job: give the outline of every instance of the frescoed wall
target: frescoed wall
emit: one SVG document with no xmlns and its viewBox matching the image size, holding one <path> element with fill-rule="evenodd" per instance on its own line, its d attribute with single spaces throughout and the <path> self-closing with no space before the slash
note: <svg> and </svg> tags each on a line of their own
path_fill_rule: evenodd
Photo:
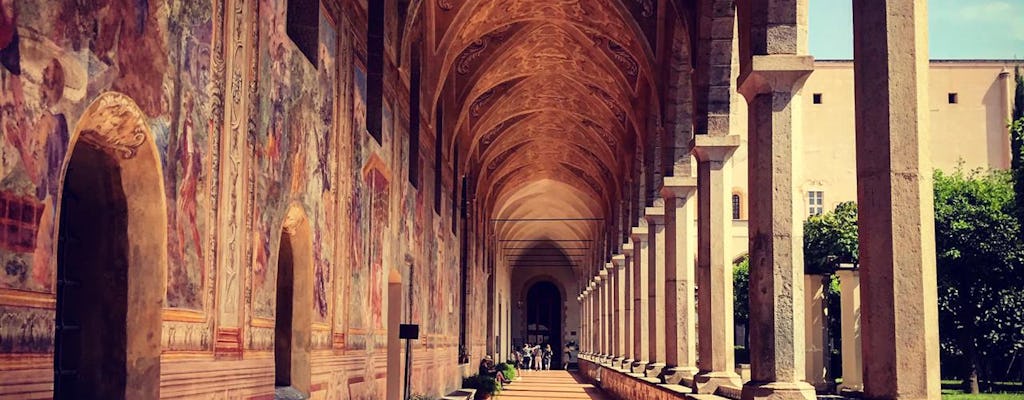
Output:
<svg viewBox="0 0 1024 400">
<path fill-rule="evenodd" d="M 287 2 L 272 0 L 120 0 L 32 2 L 0 0 L 0 266 L 0 391 L 29 383 L 43 397 L 52 378 L 58 200 L 66 160 L 79 118 L 92 101 L 107 90 L 123 93 L 141 108 L 159 154 L 167 207 L 167 280 L 163 310 L 161 398 L 264 398 L 273 388 L 273 350 L 278 254 L 284 214 L 290 206 L 300 206 L 311 223 L 313 272 L 312 355 L 314 399 L 380 399 L 385 391 L 387 278 L 390 269 L 400 270 L 411 295 L 403 319 L 422 324 L 423 339 L 415 343 L 413 391 L 438 395 L 456 388 L 463 371 L 456 365 L 458 337 L 458 243 L 450 229 L 450 213 L 433 213 L 431 184 L 424 178 L 417 190 L 409 182 L 409 157 L 433 166 L 432 148 L 408 149 L 408 119 L 423 117 L 408 109 L 408 77 L 399 80 L 398 22 L 388 22 L 382 144 L 366 133 L 365 6 L 356 0 L 321 4 L 315 63 L 300 52 L 286 30 Z M 8 379 L 11 373 L 36 376 L 32 382 Z M 238 290 L 238 302 L 219 298 Z M 446 181 L 441 193 L 451 194 L 451 181 Z M 423 126 L 423 137 L 435 134 Z"/>
</svg>

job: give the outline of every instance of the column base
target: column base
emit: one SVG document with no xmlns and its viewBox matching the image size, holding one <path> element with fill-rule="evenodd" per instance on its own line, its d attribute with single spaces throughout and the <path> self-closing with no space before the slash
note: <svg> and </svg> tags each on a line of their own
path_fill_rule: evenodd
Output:
<svg viewBox="0 0 1024 400">
<path fill-rule="evenodd" d="M 629 371 L 634 360 L 630 358 L 627 358 L 623 360 L 619 366 L 619 368 L 625 371 Z"/>
<path fill-rule="evenodd" d="M 666 363 L 652 362 L 646 366 L 644 373 L 646 377 L 651 378 L 661 378 L 662 373 L 666 367 Z"/>
<path fill-rule="evenodd" d="M 816 400 L 816 392 L 813 386 L 806 382 L 749 382 L 743 386 L 742 395 L 742 400 Z"/>
<path fill-rule="evenodd" d="M 694 376 L 692 389 L 695 394 L 714 394 L 720 386 L 726 386 L 736 388 L 740 388 L 743 386 L 742 381 L 739 375 L 732 371 L 709 371 L 705 372 L 699 372 Z"/>
<path fill-rule="evenodd" d="M 624 357 L 620 356 L 619 356 L 612 358 L 609 367 L 616 369 L 620 368 L 622 361 Z"/>
<path fill-rule="evenodd" d="M 698 373 L 698 369 L 695 367 L 666 367 L 663 373 L 665 383 L 670 384 L 678 384 L 693 383 L 693 377 Z"/>
<path fill-rule="evenodd" d="M 636 360 L 631 365 L 630 372 L 640 374 L 644 374 L 647 367 L 648 361 Z"/>
</svg>

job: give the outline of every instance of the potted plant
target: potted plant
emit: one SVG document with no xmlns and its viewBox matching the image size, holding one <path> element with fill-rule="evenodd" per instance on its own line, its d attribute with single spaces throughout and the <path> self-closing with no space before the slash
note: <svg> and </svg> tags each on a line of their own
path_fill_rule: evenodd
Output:
<svg viewBox="0 0 1024 400">
<path fill-rule="evenodd" d="M 475 399 L 480 400 L 484 400 L 489 399 L 500 391 L 498 384 L 495 380 L 487 376 L 475 375 L 463 379 L 462 387 L 466 388 L 475 389 L 476 391 Z"/>
</svg>

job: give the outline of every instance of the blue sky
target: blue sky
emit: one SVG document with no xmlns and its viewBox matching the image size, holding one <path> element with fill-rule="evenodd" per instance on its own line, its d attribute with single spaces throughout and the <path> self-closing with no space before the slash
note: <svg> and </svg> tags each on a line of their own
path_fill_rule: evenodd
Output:
<svg viewBox="0 0 1024 400">
<path fill-rule="evenodd" d="M 928 0 L 930 59 L 1024 59 L 1024 0 Z M 810 27 L 809 43 L 811 55 L 819 59 L 852 59 L 852 0 L 809 0 L 810 14 Z"/>
</svg>

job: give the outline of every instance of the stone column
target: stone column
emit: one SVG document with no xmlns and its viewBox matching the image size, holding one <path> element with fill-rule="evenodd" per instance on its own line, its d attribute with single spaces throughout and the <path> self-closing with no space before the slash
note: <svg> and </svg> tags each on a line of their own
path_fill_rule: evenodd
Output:
<svg viewBox="0 0 1024 400">
<path fill-rule="evenodd" d="M 693 377 L 698 371 L 696 365 L 696 323 L 695 290 L 695 256 L 696 242 L 690 239 L 695 231 L 694 223 L 695 214 L 693 197 L 696 193 L 697 186 L 695 177 L 665 177 L 661 193 L 665 200 L 665 221 L 666 237 L 665 241 L 666 267 L 665 281 L 666 349 L 666 363 L 665 382 L 673 384 L 685 383 L 691 385 Z"/>
<path fill-rule="evenodd" d="M 587 295 L 587 290 L 585 286 L 580 296 L 581 301 L 580 304 L 581 310 L 579 344 L 580 348 L 579 355 L 581 357 L 586 356 L 590 350 L 587 338 L 589 333 L 589 310 L 588 312 L 589 301 Z M 524 337 L 524 342 L 528 341 L 528 337 Z"/>
<path fill-rule="evenodd" d="M 633 353 L 634 361 L 631 367 L 631 372 L 643 374 L 648 364 L 649 346 L 648 318 L 649 314 L 648 294 L 648 271 L 649 267 L 648 242 L 648 230 L 646 226 L 632 228 L 632 236 L 634 251 L 634 255 L 633 296 L 633 313 L 634 317 L 633 342 Z"/>
<path fill-rule="evenodd" d="M 812 400 L 816 397 L 814 388 L 805 381 L 805 357 L 803 231 L 804 207 L 793 176 L 800 171 L 800 121 L 794 116 L 799 115 L 799 94 L 804 81 L 813 69 L 813 57 L 789 54 L 753 55 L 749 70 L 742 75 L 740 89 L 749 104 L 749 170 L 750 208 L 749 214 L 750 282 L 750 337 L 751 381 L 744 386 L 743 398 L 800 398 Z"/>
<path fill-rule="evenodd" d="M 608 294 L 611 290 L 611 281 L 608 275 L 608 265 L 606 264 L 599 274 L 601 281 L 600 293 L 601 295 L 601 363 L 605 362 L 611 352 L 611 332 L 609 328 L 611 327 L 611 306 L 610 302 L 611 298 Z"/>
<path fill-rule="evenodd" d="M 805 294 L 803 304 L 805 308 L 805 381 L 811 384 L 818 391 L 825 391 L 829 389 L 826 382 L 827 372 L 826 358 L 828 341 L 826 329 L 827 310 L 824 306 L 825 288 L 822 275 L 816 275 L 806 274 L 804 278 Z"/>
<path fill-rule="evenodd" d="M 606 319 L 604 313 L 605 308 L 604 301 L 604 279 L 602 274 L 603 270 L 594 278 L 595 286 L 595 316 L 596 336 L 595 340 L 596 344 L 596 353 L 598 362 L 605 355 L 606 351 L 604 339 L 605 332 L 604 323 Z"/>
<path fill-rule="evenodd" d="M 624 266 L 625 258 L 622 254 L 618 254 L 612 257 L 613 268 L 610 272 L 610 276 L 613 277 L 612 289 L 613 293 L 613 337 L 612 366 L 618 368 L 621 364 L 622 360 L 626 358 L 624 354 L 625 345 L 623 340 L 624 324 L 623 277 L 625 273 Z"/>
<path fill-rule="evenodd" d="M 695 135 L 691 146 L 698 161 L 698 237 L 697 260 L 698 328 L 698 373 L 694 378 L 692 389 L 697 394 L 713 394 L 720 385 L 738 388 L 742 385 L 739 375 L 735 372 L 734 345 L 732 266 L 726 246 L 729 239 L 726 229 L 730 224 L 728 217 L 731 206 L 731 188 L 723 168 L 740 143 L 740 136 L 714 136 L 706 134 Z"/>
<path fill-rule="evenodd" d="M 863 296 L 862 330 L 865 398 L 940 399 L 939 349 L 932 171 L 930 163 L 928 82 L 927 23 L 926 0 L 867 0 L 854 2 L 854 57 L 857 163 L 861 277 Z"/>
<path fill-rule="evenodd" d="M 625 260 L 623 268 L 624 278 L 622 283 L 623 291 L 624 319 L 623 342 L 624 347 L 622 352 L 625 357 L 620 367 L 626 370 L 630 369 L 633 362 L 636 360 L 634 350 L 634 333 L 633 276 L 635 275 L 634 252 L 633 242 L 630 240 L 622 246 L 623 255 Z"/>
<path fill-rule="evenodd" d="M 664 206 L 646 207 L 645 216 L 648 222 L 648 262 L 648 333 L 650 340 L 648 356 L 648 365 L 644 376 L 651 377 L 660 377 L 665 367 L 666 351 L 665 332 L 666 328 L 665 291 L 666 250 L 665 241 L 666 236 L 664 219 L 665 211 Z"/>
<path fill-rule="evenodd" d="M 842 339 L 841 348 L 842 352 L 843 382 L 839 387 L 840 391 L 859 391 L 863 390 L 860 312 L 861 305 L 859 272 L 855 270 L 839 270 L 837 273 L 839 278 L 841 305 L 841 323 Z"/>
</svg>

